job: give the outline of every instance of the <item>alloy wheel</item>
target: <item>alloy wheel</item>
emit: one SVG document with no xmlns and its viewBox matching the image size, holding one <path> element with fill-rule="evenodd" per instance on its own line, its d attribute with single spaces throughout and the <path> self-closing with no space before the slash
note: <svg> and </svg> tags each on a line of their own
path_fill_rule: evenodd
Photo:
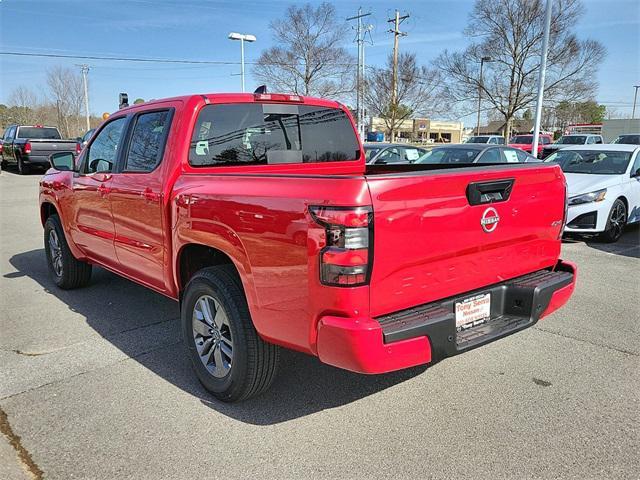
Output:
<svg viewBox="0 0 640 480">
<path fill-rule="evenodd" d="M 192 330 L 196 348 L 199 358 L 209 373 L 218 379 L 227 375 L 232 367 L 233 353 L 233 343 L 229 321 L 225 311 L 221 304 L 214 297 L 207 295 L 202 295 L 194 304 L 192 319 Z"/>
<path fill-rule="evenodd" d="M 621 236 L 624 226 L 626 222 L 626 210 L 624 204 L 618 202 L 613 208 L 611 212 L 610 219 L 611 230 L 613 238 L 617 238 Z"/>
<path fill-rule="evenodd" d="M 62 277 L 63 272 L 62 250 L 59 238 L 55 230 L 50 230 L 48 239 L 50 259 L 53 270 L 57 277 Z"/>
</svg>

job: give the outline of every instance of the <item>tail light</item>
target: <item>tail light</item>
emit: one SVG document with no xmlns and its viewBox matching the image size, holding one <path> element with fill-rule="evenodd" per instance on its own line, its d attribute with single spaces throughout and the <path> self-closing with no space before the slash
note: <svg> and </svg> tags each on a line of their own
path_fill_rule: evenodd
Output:
<svg viewBox="0 0 640 480">
<path fill-rule="evenodd" d="M 76 153 L 78 156 L 81 152 L 81 145 L 78 141 L 78 143 L 76 143 Z"/>
<path fill-rule="evenodd" d="M 32 148 L 30 143 L 28 141 L 24 146 L 24 153 L 27 154 L 31 153 L 31 148 Z"/>
<path fill-rule="evenodd" d="M 564 204 L 563 219 L 558 238 L 561 241 L 567 222 L 568 218 L 568 210 L 569 200 L 568 185 L 563 175 L 564 187 L 564 195 L 565 193 Z"/>
<path fill-rule="evenodd" d="M 371 272 L 372 247 L 373 235 L 372 212 L 370 207 L 339 207 L 311 206 L 309 210 L 314 221 L 325 228 L 326 246 L 320 251 L 320 282 L 325 285 L 345 287 L 359 286 L 368 284 Z"/>
<path fill-rule="evenodd" d="M 2 153 L 3 145 L 4 144 L 0 143 L 0 153 Z"/>
</svg>

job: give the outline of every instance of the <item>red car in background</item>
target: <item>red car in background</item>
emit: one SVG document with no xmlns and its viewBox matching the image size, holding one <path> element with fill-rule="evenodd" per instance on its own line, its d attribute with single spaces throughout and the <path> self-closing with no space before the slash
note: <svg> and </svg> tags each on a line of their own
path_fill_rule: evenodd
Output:
<svg viewBox="0 0 640 480">
<path fill-rule="evenodd" d="M 517 135 L 511 138 L 509 145 L 511 147 L 518 148 L 533 155 L 538 158 L 542 152 L 544 146 L 552 143 L 553 139 L 551 135 L 547 134 L 540 134 L 536 153 L 532 153 L 533 141 L 533 137 L 532 133 L 527 135 Z"/>
</svg>

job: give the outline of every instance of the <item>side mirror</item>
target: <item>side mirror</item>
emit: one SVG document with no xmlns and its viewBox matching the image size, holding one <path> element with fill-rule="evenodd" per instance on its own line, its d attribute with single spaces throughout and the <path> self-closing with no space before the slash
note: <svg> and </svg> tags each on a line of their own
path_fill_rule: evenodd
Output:
<svg viewBox="0 0 640 480">
<path fill-rule="evenodd" d="M 631 172 L 631 177 L 634 178 L 640 177 L 640 168 L 638 168 L 635 172 Z"/>
<path fill-rule="evenodd" d="M 49 155 L 49 161 L 52 168 L 61 171 L 75 171 L 75 155 L 71 152 L 57 152 Z"/>
</svg>

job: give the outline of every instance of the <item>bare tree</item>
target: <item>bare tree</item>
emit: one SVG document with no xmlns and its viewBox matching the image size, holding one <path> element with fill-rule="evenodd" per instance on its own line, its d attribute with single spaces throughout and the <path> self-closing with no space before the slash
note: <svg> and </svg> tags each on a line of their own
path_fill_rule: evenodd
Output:
<svg viewBox="0 0 640 480">
<path fill-rule="evenodd" d="M 39 104 L 37 94 L 28 88 L 23 86 L 20 86 L 13 90 L 9 97 L 8 102 L 9 106 L 13 106 L 16 107 L 14 111 L 14 122 L 21 124 L 29 124 L 34 123 L 34 110 Z"/>
<path fill-rule="evenodd" d="M 465 51 L 453 53 L 445 50 L 435 62 L 447 80 L 445 87 L 446 96 L 457 104 L 468 104 L 477 100 L 478 92 L 482 91 L 482 98 L 500 113 L 505 122 L 505 136 L 509 135 L 512 121 L 518 112 L 522 112 L 535 103 L 544 25 L 544 5 L 542 0 L 476 0 L 465 34 L 473 42 Z M 545 101 L 555 103 L 561 100 L 577 101 L 591 98 L 597 86 L 596 79 L 597 69 L 605 55 L 604 47 L 598 41 L 578 39 L 573 30 L 584 9 L 579 0 L 555 0 L 552 13 L 545 93 Z M 484 80 L 481 84 L 479 77 L 480 58 L 489 56 L 492 61 L 485 64 Z"/>
<path fill-rule="evenodd" d="M 398 60 L 398 77 L 396 101 L 392 104 L 392 83 L 393 57 L 389 55 L 386 66 L 375 69 L 369 76 L 365 90 L 365 101 L 370 113 L 383 119 L 387 130 L 390 135 L 391 141 L 395 140 L 396 133 L 404 120 L 416 115 L 428 115 L 437 111 L 439 78 L 438 72 L 417 64 L 416 55 L 412 53 L 401 53 Z"/>
<path fill-rule="evenodd" d="M 79 119 L 82 113 L 83 97 L 84 93 L 82 79 L 80 74 L 69 68 L 57 66 L 47 71 L 47 83 L 49 87 L 53 102 L 56 106 L 58 117 L 58 125 L 64 137 L 70 137 L 72 132 L 72 122 L 76 123 L 74 131 L 78 134 L 80 130 Z"/>
<path fill-rule="evenodd" d="M 334 6 L 328 3 L 322 3 L 316 8 L 309 4 L 300 7 L 293 5 L 289 6 L 283 19 L 273 21 L 270 25 L 276 46 L 262 52 L 253 71 L 256 78 L 278 91 L 298 94 L 331 97 L 339 96 L 352 91 L 354 87 L 353 79 L 356 62 L 341 45 L 348 30 L 338 22 Z"/>
</svg>

